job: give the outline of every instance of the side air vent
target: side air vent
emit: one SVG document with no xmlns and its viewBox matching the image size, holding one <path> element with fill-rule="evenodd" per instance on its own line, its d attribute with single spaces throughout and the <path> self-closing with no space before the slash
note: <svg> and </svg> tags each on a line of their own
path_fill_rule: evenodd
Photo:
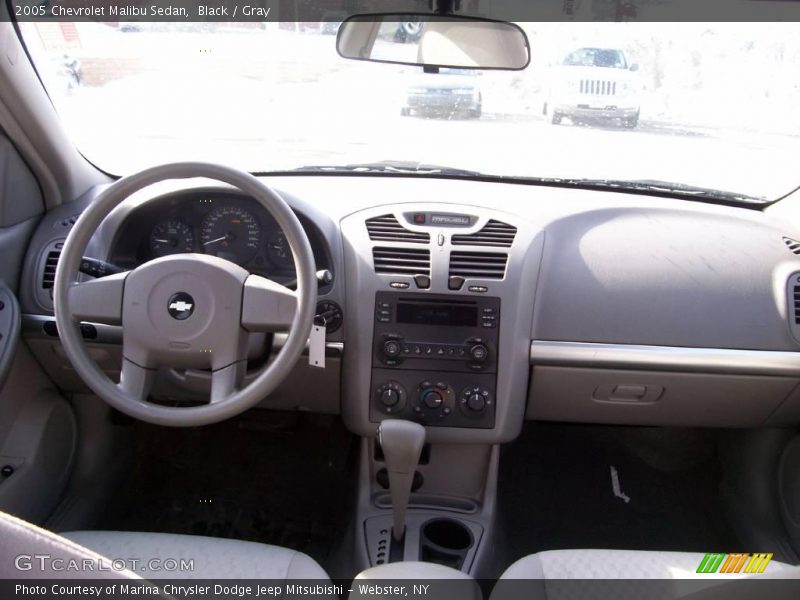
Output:
<svg viewBox="0 0 800 600">
<path fill-rule="evenodd" d="M 56 270 L 61 251 L 59 250 L 50 250 L 47 254 L 44 263 L 42 271 L 41 287 L 44 289 L 52 289 L 54 285 Z"/>
<path fill-rule="evenodd" d="M 794 284 L 791 288 L 792 294 L 789 298 L 789 303 L 793 308 L 794 312 L 792 314 L 795 325 L 800 325 L 800 279 L 794 277 L 793 279 L 799 282 Z"/>
<path fill-rule="evenodd" d="M 786 237 L 782 237 L 785 244 L 794 255 L 800 255 L 800 241 Z"/>
<path fill-rule="evenodd" d="M 428 249 L 406 248 L 397 248 L 375 247 L 373 250 L 373 260 L 376 273 L 384 273 L 408 275 L 430 275 L 430 252 Z"/>
<path fill-rule="evenodd" d="M 376 241 L 389 241 L 419 243 L 428 243 L 430 239 L 429 233 L 411 231 L 402 226 L 393 215 L 388 214 L 368 219 L 366 222 L 368 233 L 371 240 Z"/>
<path fill-rule="evenodd" d="M 450 256 L 449 275 L 451 277 L 456 276 L 466 278 L 497 279 L 503 279 L 505 273 L 508 255 L 504 253 L 453 251 Z"/>
<path fill-rule="evenodd" d="M 517 230 L 514 226 L 495 220 L 491 220 L 479 231 L 472 234 L 461 234 L 452 236 L 451 241 L 453 245 L 472 245 L 481 246 L 510 247 L 514 240 Z"/>
</svg>

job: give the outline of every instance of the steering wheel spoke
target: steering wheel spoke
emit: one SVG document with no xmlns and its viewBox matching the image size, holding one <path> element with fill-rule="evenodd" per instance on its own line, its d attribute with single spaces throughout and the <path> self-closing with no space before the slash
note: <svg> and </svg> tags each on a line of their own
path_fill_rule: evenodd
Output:
<svg viewBox="0 0 800 600">
<path fill-rule="evenodd" d="M 156 370 L 145 368 L 123 357 L 120 378 L 117 388 L 128 397 L 140 402 L 146 402 L 155 379 Z"/>
<path fill-rule="evenodd" d="M 128 271 L 80 283 L 73 283 L 69 290 L 69 301 L 73 317 L 77 320 L 89 321 L 111 325 L 121 325 L 124 288 L 125 282 L 129 272 Z"/>
<path fill-rule="evenodd" d="M 284 331 L 288 330 L 293 321 L 297 307 L 297 293 L 269 279 L 256 275 L 251 275 L 245 280 L 243 295 L 241 323 L 244 328 L 251 332 L 265 332 Z"/>
<path fill-rule="evenodd" d="M 246 369 L 246 361 L 240 361 L 213 372 L 211 379 L 211 390 L 209 404 L 216 404 L 224 401 L 238 390 L 243 382 Z"/>
</svg>

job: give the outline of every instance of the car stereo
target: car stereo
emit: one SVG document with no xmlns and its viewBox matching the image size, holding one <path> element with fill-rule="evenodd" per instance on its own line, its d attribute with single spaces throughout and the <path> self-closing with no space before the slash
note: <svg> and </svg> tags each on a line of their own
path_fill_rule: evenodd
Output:
<svg viewBox="0 0 800 600">
<path fill-rule="evenodd" d="M 444 295 L 377 292 L 375 301 L 370 418 L 375 423 L 388 416 L 407 418 L 431 426 L 490 428 L 494 426 L 498 336 L 500 317 L 500 299 L 493 297 L 471 297 Z"/>
</svg>

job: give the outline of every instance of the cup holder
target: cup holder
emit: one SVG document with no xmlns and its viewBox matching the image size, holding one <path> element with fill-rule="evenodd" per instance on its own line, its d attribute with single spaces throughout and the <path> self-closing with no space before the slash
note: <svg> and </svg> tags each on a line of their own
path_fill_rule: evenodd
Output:
<svg viewBox="0 0 800 600">
<path fill-rule="evenodd" d="M 474 541 L 471 531 L 463 524 L 453 519 L 437 518 L 426 522 L 421 526 L 420 547 L 420 556 L 422 561 L 440 564 L 457 569 L 461 568 Z"/>
</svg>

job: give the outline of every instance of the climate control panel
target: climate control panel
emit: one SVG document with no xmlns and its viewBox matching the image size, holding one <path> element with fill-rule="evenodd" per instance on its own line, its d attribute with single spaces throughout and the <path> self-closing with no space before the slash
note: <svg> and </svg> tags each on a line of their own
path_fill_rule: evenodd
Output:
<svg viewBox="0 0 800 600">
<path fill-rule="evenodd" d="M 413 420 L 427 426 L 493 428 L 495 415 L 494 376 L 489 374 L 472 375 L 465 373 L 449 373 L 440 379 L 431 376 L 444 375 L 423 371 L 400 371 L 376 368 L 373 372 L 373 387 L 370 411 L 370 420 L 376 422 L 390 416 Z"/>
</svg>

